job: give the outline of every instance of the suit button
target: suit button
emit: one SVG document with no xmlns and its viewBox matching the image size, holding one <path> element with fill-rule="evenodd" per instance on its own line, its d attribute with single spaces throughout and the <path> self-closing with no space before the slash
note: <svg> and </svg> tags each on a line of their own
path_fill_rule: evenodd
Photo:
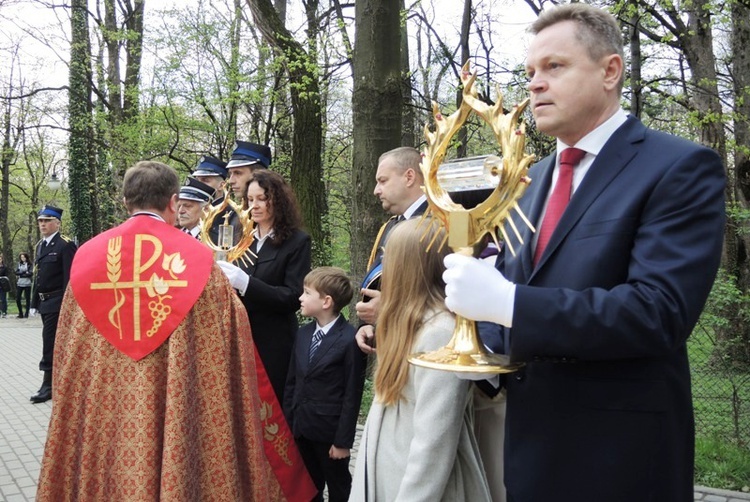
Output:
<svg viewBox="0 0 750 502">
<path fill-rule="evenodd" d="M 515 375 L 515 380 L 520 382 L 524 380 L 524 373 L 521 372 L 517 372 Z"/>
</svg>

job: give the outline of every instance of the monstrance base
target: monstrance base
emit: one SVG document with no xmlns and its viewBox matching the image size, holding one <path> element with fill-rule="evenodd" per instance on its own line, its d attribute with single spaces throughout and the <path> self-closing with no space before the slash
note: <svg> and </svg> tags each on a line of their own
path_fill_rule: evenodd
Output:
<svg viewBox="0 0 750 502">
<path fill-rule="evenodd" d="M 498 374 L 514 372 L 524 365 L 521 363 L 511 363 L 509 356 L 501 354 L 485 353 L 465 354 L 459 353 L 448 347 L 444 347 L 432 352 L 423 352 L 411 354 L 408 359 L 409 363 L 426 368 L 456 372 Z"/>
</svg>

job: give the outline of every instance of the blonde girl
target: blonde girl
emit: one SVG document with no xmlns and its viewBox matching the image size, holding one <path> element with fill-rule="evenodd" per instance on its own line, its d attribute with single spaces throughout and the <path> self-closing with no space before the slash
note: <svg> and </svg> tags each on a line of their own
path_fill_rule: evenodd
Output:
<svg viewBox="0 0 750 502">
<path fill-rule="evenodd" d="M 409 364 L 407 358 L 413 352 L 431 351 L 443 346 L 450 340 L 455 323 L 454 316 L 444 307 L 443 259 L 448 250 L 436 250 L 444 234 L 430 221 L 409 220 L 399 224 L 391 231 L 384 251 L 381 308 L 377 323 L 377 364 L 374 376 L 375 398 L 369 413 L 358 454 L 351 501 L 452 501 L 490 501 L 489 490 L 472 430 L 470 383 L 448 372 L 417 367 Z M 434 240 L 431 250 L 425 249 Z"/>
</svg>

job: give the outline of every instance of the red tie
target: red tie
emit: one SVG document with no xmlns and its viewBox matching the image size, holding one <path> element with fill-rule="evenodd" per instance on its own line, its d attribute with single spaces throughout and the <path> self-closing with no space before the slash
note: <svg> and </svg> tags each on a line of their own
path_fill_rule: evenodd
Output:
<svg viewBox="0 0 750 502">
<path fill-rule="evenodd" d="M 574 168 L 581 160 L 585 156 L 586 152 L 577 148 L 565 148 L 560 155 L 560 169 L 557 181 L 549 200 L 539 233 L 537 244 L 534 256 L 534 265 L 536 266 L 540 259 L 570 199 L 571 193 Z"/>
</svg>

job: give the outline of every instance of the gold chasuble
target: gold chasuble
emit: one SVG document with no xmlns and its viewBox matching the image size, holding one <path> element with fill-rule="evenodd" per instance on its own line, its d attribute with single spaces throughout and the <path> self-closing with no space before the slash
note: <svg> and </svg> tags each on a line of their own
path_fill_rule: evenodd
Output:
<svg viewBox="0 0 750 502">
<path fill-rule="evenodd" d="M 264 431 L 267 421 L 258 391 L 255 355 L 246 311 L 219 267 L 213 264 L 211 252 L 199 242 L 167 224 L 147 216 L 137 216 L 84 244 L 76 255 L 60 315 L 53 371 L 53 406 L 37 493 L 37 501 L 276 501 L 287 500 L 264 452 Z"/>
</svg>

